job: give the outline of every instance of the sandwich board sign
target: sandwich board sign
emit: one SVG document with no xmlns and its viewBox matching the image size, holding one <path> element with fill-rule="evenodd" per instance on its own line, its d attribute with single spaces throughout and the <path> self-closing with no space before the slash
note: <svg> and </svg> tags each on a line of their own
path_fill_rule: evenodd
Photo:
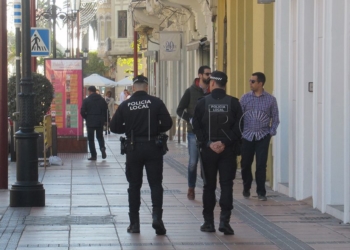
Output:
<svg viewBox="0 0 350 250">
<path fill-rule="evenodd" d="M 36 28 L 31 28 L 31 56 L 34 57 L 45 56 L 49 56 L 50 54 L 50 33 L 49 29 L 44 28 L 40 28 L 34 27 Z"/>
</svg>

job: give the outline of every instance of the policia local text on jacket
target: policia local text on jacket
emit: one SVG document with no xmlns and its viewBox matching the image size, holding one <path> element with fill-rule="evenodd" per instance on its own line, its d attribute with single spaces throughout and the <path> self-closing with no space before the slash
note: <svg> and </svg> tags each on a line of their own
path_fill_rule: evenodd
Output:
<svg viewBox="0 0 350 250">
<path fill-rule="evenodd" d="M 87 130 L 88 134 L 88 141 L 89 149 L 92 157 L 88 160 L 97 160 L 97 154 L 94 141 L 94 134 L 96 130 L 96 137 L 98 141 L 100 149 L 102 153 L 102 158 L 105 159 L 106 157 L 105 144 L 103 136 L 103 126 L 107 119 L 107 111 L 108 107 L 106 102 L 101 95 L 97 94 L 95 86 L 90 86 L 88 89 L 89 95 L 83 102 L 81 109 L 81 115 L 86 121 Z"/>
<path fill-rule="evenodd" d="M 228 95 L 225 92 L 227 77 L 225 73 L 218 71 L 214 71 L 211 76 L 210 87 L 212 91 L 211 94 L 199 100 L 195 109 L 193 120 L 193 128 L 198 140 L 201 144 L 201 154 L 203 163 L 204 173 L 206 177 L 206 183 L 203 188 L 203 211 L 204 223 L 200 229 L 205 232 L 215 232 L 214 219 L 214 210 L 216 202 L 216 197 L 215 193 L 217 180 L 217 171 L 220 175 L 221 196 L 219 201 L 221 210 L 219 230 L 225 234 L 235 234 L 229 224 L 232 208 L 233 210 L 233 181 L 235 177 L 237 165 L 235 147 L 241 138 L 241 134 L 239 128 L 239 121 L 242 115 L 242 111 L 238 99 Z"/>
<path fill-rule="evenodd" d="M 152 226 L 158 235 L 163 235 L 167 233 L 162 220 L 163 192 L 162 182 L 163 176 L 163 150 L 157 143 L 157 139 L 160 133 L 168 131 L 172 126 L 172 120 L 168 111 L 163 101 L 156 97 L 151 96 L 147 94 L 148 86 L 148 81 L 146 77 L 142 76 L 137 76 L 134 80 L 133 88 L 134 94 L 128 99 L 121 103 L 111 121 L 110 128 L 111 132 L 120 134 L 125 133 L 127 137 L 126 158 L 126 176 L 129 183 L 128 196 L 129 194 L 129 209 L 130 225 L 127 230 L 130 233 L 140 233 L 139 213 L 140 205 L 140 191 L 142 184 L 143 166 L 145 166 L 147 177 L 151 191 L 151 196 L 153 208 L 152 216 L 153 220 Z"/>
</svg>

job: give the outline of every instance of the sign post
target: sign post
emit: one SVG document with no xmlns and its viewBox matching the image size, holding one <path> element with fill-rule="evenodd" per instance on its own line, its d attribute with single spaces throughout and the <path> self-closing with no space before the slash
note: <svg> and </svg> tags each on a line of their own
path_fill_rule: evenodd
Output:
<svg viewBox="0 0 350 250">
<path fill-rule="evenodd" d="M 45 56 L 49 56 L 50 54 L 50 33 L 49 29 L 44 28 L 40 28 L 34 27 L 36 28 L 31 28 L 31 34 L 30 32 L 31 40 L 31 56 L 34 57 Z"/>
</svg>

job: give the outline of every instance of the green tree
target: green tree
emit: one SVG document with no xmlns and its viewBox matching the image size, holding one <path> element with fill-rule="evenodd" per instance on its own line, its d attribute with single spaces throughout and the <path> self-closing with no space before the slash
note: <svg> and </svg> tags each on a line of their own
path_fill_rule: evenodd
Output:
<svg viewBox="0 0 350 250">
<path fill-rule="evenodd" d="M 7 40 L 8 42 L 7 47 L 8 47 L 7 51 L 8 61 L 8 65 L 10 65 L 14 66 L 16 61 L 16 49 L 15 38 L 15 34 L 12 32 L 7 32 Z"/>
<path fill-rule="evenodd" d="M 130 58 L 118 58 L 117 60 L 117 64 L 120 66 L 128 66 L 128 68 L 123 71 L 126 73 L 132 73 L 134 70 L 133 66 L 134 64 L 134 58 L 132 57 L 128 57 Z M 138 59 L 138 70 L 141 71 L 143 67 L 142 62 L 141 64 L 141 59 Z M 137 42 L 138 50 L 139 51 L 141 46 L 140 39 L 138 39 L 138 44 Z M 133 50 L 134 48 L 134 43 L 133 42 L 130 46 Z"/>
<path fill-rule="evenodd" d="M 107 71 L 108 71 L 109 67 L 105 66 L 103 60 L 97 56 L 97 52 L 89 52 L 88 57 L 88 61 L 85 66 L 84 69 L 84 76 L 88 76 L 94 73 L 100 74 L 100 75 L 104 76 Z"/>
<path fill-rule="evenodd" d="M 33 91 L 35 95 L 34 100 L 34 105 L 35 125 L 42 125 L 43 118 L 47 113 L 50 109 L 51 103 L 53 99 L 54 94 L 54 90 L 53 86 L 49 80 L 43 75 L 35 73 L 32 73 L 33 81 Z M 18 118 L 16 116 L 12 116 L 13 113 L 16 112 L 16 76 L 14 75 L 9 78 L 8 83 L 8 113 L 11 117 L 12 120 L 16 120 Z"/>
</svg>

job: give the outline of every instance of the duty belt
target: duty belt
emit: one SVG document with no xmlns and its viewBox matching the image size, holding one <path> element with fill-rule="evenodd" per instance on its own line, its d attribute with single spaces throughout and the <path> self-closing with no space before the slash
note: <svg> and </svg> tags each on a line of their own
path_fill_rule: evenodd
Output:
<svg viewBox="0 0 350 250">
<path fill-rule="evenodd" d="M 158 138 L 158 136 L 152 136 L 150 137 L 135 137 L 134 140 L 135 143 L 140 142 L 145 142 L 156 141 Z"/>
</svg>

